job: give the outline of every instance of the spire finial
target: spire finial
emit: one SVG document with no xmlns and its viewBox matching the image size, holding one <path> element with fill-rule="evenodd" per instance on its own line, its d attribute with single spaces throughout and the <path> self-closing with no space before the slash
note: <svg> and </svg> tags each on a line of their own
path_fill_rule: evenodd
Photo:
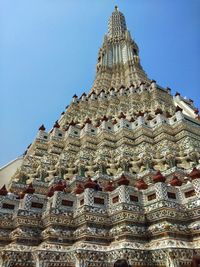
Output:
<svg viewBox="0 0 200 267">
<path fill-rule="evenodd" d="M 125 18 L 123 14 L 119 11 L 118 6 L 115 6 L 115 10 L 114 11 L 109 19 L 108 28 L 108 37 L 112 38 L 113 37 L 119 36 L 123 36 L 125 33 L 127 29 L 126 24 Z"/>
</svg>

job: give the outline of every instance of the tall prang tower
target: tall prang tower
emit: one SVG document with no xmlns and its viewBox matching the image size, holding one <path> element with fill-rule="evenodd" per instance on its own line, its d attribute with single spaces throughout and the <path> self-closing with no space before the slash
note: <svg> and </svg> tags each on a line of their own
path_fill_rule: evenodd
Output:
<svg viewBox="0 0 200 267">
<path fill-rule="evenodd" d="M 94 92 L 98 93 L 102 90 L 107 91 L 112 88 L 120 88 L 120 86 L 130 87 L 132 85 L 138 86 L 143 82 L 147 82 L 148 79 L 140 64 L 140 60 L 138 55 L 139 51 L 137 44 L 132 40 L 130 33 L 127 28 L 125 18 L 123 14 L 119 11 L 117 5 L 109 20 L 108 33 L 104 38 L 103 44 L 99 51 L 98 58 L 96 79 L 92 88 Z"/>
<path fill-rule="evenodd" d="M 0 261 L 2 267 L 110 267 L 118 259 L 127 259 L 131 266 L 190 266 L 192 261 L 197 263 L 200 252 L 200 118 L 192 100 L 184 98 L 178 92 L 173 96 L 170 89 L 159 86 L 155 81 L 148 78 L 140 63 L 138 47 L 127 28 L 124 15 L 116 7 L 109 20 L 108 32 L 99 51 L 95 79 L 89 94 L 83 93 L 80 97 L 74 95 L 69 105 L 48 132 L 42 124 L 35 139 L 24 154 L 22 165 L 10 179 L 9 188 L 3 186 L 0 190 Z"/>
</svg>

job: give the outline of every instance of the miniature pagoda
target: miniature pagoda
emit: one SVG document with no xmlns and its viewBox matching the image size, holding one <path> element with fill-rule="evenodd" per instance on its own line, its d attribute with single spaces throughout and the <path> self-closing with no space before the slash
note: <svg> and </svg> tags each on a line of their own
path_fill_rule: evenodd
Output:
<svg viewBox="0 0 200 267">
<path fill-rule="evenodd" d="M 0 188 L 0 262 L 2 267 L 111 267 L 116 260 L 123 258 L 127 260 L 131 266 L 190 266 L 192 261 L 200 252 L 200 116 L 192 100 L 184 98 L 178 92 L 173 96 L 170 89 L 159 86 L 156 81 L 148 78 L 140 63 L 138 47 L 127 28 L 124 15 L 116 7 L 109 20 L 108 31 L 99 50 L 95 81 L 89 93 L 83 93 L 80 97 L 74 95 L 70 104 L 55 123 L 50 131 L 46 131 L 45 126 L 41 126 L 34 141 L 25 152 L 22 165 L 10 179 L 9 186 Z"/>
</svg>

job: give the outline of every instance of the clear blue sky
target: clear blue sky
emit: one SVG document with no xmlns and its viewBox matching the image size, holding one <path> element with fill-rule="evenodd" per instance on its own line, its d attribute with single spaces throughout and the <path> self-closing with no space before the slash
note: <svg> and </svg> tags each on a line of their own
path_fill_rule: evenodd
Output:
<svg viewBox="0 0 200 267">
<path fill-rule="evenodd" d="M 74 93 L 79 95 L 84 91 L 88 92 L 94 79 L 96 62 L 98 50 L 102 43 L 104 34 L 107 30 L 107 21 L 117 3 L 120 10 L 124 13 L 129 30 L 140 48 L 140 55 L 142 64 L 149 77 L 156 80 L 162 86 L 172 88 L 172 92 L 179 91 L 184 95 L 195 100 L 195 104 L 199 107 L 200 89 L 200 0 L 194 0 L 60 0 L 0 0 L 0 88 L 1 92 L 0 133 L 0 166 L 22 154 L 26 148 L 34 139 L 39 126 L 43 123 L 49 130 L 70 100 Z"/>
</svg>

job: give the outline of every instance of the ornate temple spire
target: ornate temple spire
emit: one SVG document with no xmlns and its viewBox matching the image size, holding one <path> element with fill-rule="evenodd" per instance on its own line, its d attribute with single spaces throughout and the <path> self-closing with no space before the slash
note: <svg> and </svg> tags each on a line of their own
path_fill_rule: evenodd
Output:
<svg viewBox="0 0 200 267">
<path fill-rule="evenodd" d="M 194 267 L 199 262 L 196 253 L 200 253 L 200 189 L 200 119 L 199 110 L 195 108 L 192 100 L 184 99 L 178 91 L 174 98 L 170 93 L 170 89 L 161 87 L 154 81 L 149 82 L 139 62 L 138 48 L 127 29 L 124 16 L 116 7 L 109 21 L 109 29 L 99 53 L 95 83 L 90 94 L 84 93 L 79 97 L 75 94 L 66 110 L 54 124 L 49 132 L 41 125 L 35 139 L 27 149 L 20 164 L 16 161 L 0 169 L 0 182 L 5 181 L 8 186 L 0 187 L 0 262 L 3 267 L 26 267 L 35 266 L 41 267 L 60 266 L 115 266 L 114 262 L 121 254 L 133 266 L 154 266 L 166 266 L 167 261 L 172 266 L 189 266 L 193 256 Z M 7 177 L 2 177 L 3 172 Z"/>
<path fill-rule="evenodd" d="M 115 6 L 115 9 L 111 16 L 109 20 L 108 29 L 108 37 L 110 38 L 122 36 L 124 35 L 127 29 L 126 24 L 125 18 L 124 16 L 119 10 L 117 6 Z"/>
<path fill-rule="evenodd" d="M 115 6 L 115 9 L 109 19 L 108 28 L 108 34 L 105 34 L 103 44 L 99 51 L 98 57 L 98 61 L 96 69 L 96 77 L 91 91 L 100 92 L 102 89 L 107 91 L 112 87 L 119 88 L 123 85 L 125 87 L 135 84 L 136 86 L 142 82 L 147 82 L 148 79 L 140 64 L 139 50 L 137 45 L 131 37 L 131 35 L 127 28 L 125 18 L 123 14 L 119 10 L 117 6 Z"/>
</svg>

